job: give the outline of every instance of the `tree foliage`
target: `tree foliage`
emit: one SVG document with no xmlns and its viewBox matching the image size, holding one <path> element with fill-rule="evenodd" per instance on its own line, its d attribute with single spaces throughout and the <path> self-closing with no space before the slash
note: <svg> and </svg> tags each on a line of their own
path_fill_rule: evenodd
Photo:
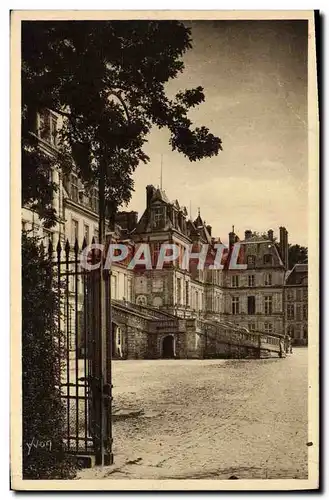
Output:
<svg viewBox="0 0 329 500">
<path fill-rule="evenodd" d="M 42 479 L 69 478 L 73 476 L 75 471 L 74 465 L 64 452 L 63 447 L 63 427 L 64 411 L 61 403 L 59 386 L 60 378 L 60 356 L 58 324 L 58 299 L 51 282 L 52 270 L 52 263 L 44 254 L 36 239 L 22 233 L 22 263 L 24 272 L 22 274 L 22 369 L 23 409 L 23 479 Z M 48 446 L 38 446 L 37 443 L 50 443 Z"/>
<path fill-rule="evenodd" d="M 22 87 L 23 121 L 23 203 L 33 202 L 41 215 L 51 222 L 52 218 L 48 196 L 40 196 L 43 189 L 48 195 L 47 168 L 43 159 L 37 157 L 34 143 L 31 148 L 28 132 L 31 128 L 31 114 L 41 109 L 50 109 L 64 117 L 59 139 L 60 148 L 55 161 L 68 170 L 72 167 L 71 155 L 81 177 L 86 184 L 95 183 L 99 178 L 100 172 L 104 172 L 106 180 L 106 197 L 112 210 L 129 201 L 133 188 L 132 174 L 140 163 L 150 161 L 142 149 L 153 126 L 170 129 L 170 146 L 193 161 L 216 155 L 222 149 L 221 140 L 210 132 L 205 126 L 194 127 L 188 116 L 189 110 L 203 102 L 205 98 L 202 87 L 180 91 L 172 100 L 165 94 L 165 84 L 183 71 L 183 54 L 192 47 L 190 30 L 178 21 L 25 21 L 22 25 Z M 29 186 L 37 181 L 40 187 Z M 43 199 L 43 207 L 38 203 Z"/>
<path fill-rule="evenodd" d="M 294 245 L 289 245 L 288 251 L 288 255 L 289 269 L 293 268 L 295 264 L 300 263 L 307 263 L 308 261 L 308 248 L 296 244 Z"/>
</svg>

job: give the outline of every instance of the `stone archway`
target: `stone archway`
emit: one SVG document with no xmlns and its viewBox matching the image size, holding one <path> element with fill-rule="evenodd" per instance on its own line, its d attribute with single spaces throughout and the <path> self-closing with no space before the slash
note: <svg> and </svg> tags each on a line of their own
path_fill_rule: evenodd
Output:
<svg viewBox="0 0 329 500">
<path fill-rule="evenodd" d="M 168 335 L 163 338 L 162 343 L 162 358 L 167 359 L 173 359 L 175 356 L 175 340 L 173 335 Z"/>
</svg>

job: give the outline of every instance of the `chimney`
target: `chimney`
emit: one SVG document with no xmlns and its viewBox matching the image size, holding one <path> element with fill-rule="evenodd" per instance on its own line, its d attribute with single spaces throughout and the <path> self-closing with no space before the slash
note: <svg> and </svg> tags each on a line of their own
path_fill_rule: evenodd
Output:
<svg viewBox="0 0 329 500">
<path fill-rule="evenodd" d="M 146 208 L 150 208 L 152 198 L 153 198 L 155 191 L 155 189 L 153 185 L 147 185 L 146 188 Z"/>
<path fill-rule="evenodd" d="M 208 225 L 206 227 L 208 232 L 211 237 L 212 234 L 212 226 Z"/>
<path fill-rule="evenodd" d="M 250 230 L 246 230 L 245 233 L 245 240 L 246 240 L 250 239 L 252 235 L 252 231 Z"/>
<path fill-rule="evenodd" d="M 279 228 L 280 232 L 280 241 L 279 245 L 281 257 L 284 265 L 287 270 L 288 268 L 288 233 L 285 227 L 281 227 Z"/>
<path fill-rule="evenodd" d="M 268 231 L 268 239 L 271 241 L 273 241 L 274 237 L 273 239 L 273 230 L 271 229 L 269 230 Z"/>
<path fill-rule="evenodd" d="M 137 225 L 138 219 L 138 212 L 134 211 L 132 211 L 128 213 L 128 221 L 127 228 L 130 233 Z"/>
<path fill-rule="evenodd" d="M 235 241 L 235 238 L 236 236 L 234 232 L 234 227 L 233 225 L 232 230 L 229 234 L 229 249 L 231 250 L 234 245 Z"/>
<path fill-rule="evenodd" d="M 136 227 L 138 218 L 138 213 L 133 211 L 129 212 L 124 211 L 122 212 L 118 212 L 115 216 L 115 221 L 121 228 L 129 231 L 130 232 Z"/>
</svg>

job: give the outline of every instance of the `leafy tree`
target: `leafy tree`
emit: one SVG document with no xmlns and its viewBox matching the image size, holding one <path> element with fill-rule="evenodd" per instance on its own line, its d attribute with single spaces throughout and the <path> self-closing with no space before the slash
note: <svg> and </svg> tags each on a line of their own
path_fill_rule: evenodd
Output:
<svg viewBox="0 0 329 500">
<path fill-rule="evenodd" d="M 291 245 L 289 243 L 288 254 L 289 269 L 293 268 L 295 264 L 300 263 L 307 263 L 308 261 L 308 249 L 309 248 L 298 245 L 299 244 Z"/>
<path fill-rule="evenodd" d="M 190 109 L 203 102 L 205 98 L 202 87 L 181 91 L 171 100 L 165 93 L 165 84 L 177 76 L 184 68 L 182 57 L 186 50 L 191 48 L 191 32 L 183 23 L 175 21 L 140 21 L 25 21 L 22 25 L 22 57 L 23 151 L 22 166 L 23 204 L 32 203 L 41 216 L 50 224 L 54 219 L 49 196 L 52 188 L 48 181 L 49 163 L 37 154 L 35 141 L 31 140 L 31 124 L 36 111 L 43 109 L 53 110 L 62 116 L 63 122 L 59 137 L 59 152 L 53 161 L 68 171 L 72 168 L 71 155 L 84 182 L 88 185 L 99 181 L 103 173 L 105 181 L 105 200 L 100 200 L 100 207 L 106 206 L 109 215 L 113 215 L 119 205 L 129 202 L 133 188 L 132 174 L 140 162 L 147 163 L 149 159 L 142 148 L 153 125 L 170 129 L 170 146 L 193 161 L 216 155 L 222 148 L 221 138 L 216 137 L 204 126 L 193 128 L 188 113 Z"/>
<path fill-rule="evenodd" d="M 74 476 L 75 468 L 72 462 L 63 451 L 63 427 L 64 411 L 61 403 L 59 386 L 60 378 L 60 348 L 58 326 L 58 298 L 51 284 L 52 268 L 52 262 L 43 252 L 35 238 L 29 237 L 25 231 L 22 235 L 22 263 L 24 271 L 22 275 L 22 371 L 23 405 L 23 479 L 42 479 L 69 478 Z M 38 447 L 38 442 L 45 445 Z"/>
</svg>

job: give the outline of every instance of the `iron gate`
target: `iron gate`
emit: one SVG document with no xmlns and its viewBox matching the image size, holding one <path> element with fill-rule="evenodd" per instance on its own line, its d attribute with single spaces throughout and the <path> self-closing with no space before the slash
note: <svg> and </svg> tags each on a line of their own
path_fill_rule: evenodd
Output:
<svg viewBox="0 0 329 500">
<path fill-rule="evenodd" d="M 81 249 L 76 241 L 72 247 L 67 240 L 63 249 L 59 240 L 56 248 L 57 258 L 54 263 L 55 271 L 55 283 L 58 295 L 59 319 L 58 325 L 61 355 L 60 378 L 60 391 L 65 414 L 64 422 L 65 428 L 64 446 L 68 453 L 83 456 L 95 456 L 97 464 L 113 464 L 112 445 L 112 431 L 111 420 L 112 406 L 111 361 L 112 357 L 110 272 L 103 269 L 101 255 L 94 250 L 89 253 L 88 263 L 94 265 L 100 263 L 98 269 L 90 270 L 81 265 L 81 252 L 87 245 L 85 239 Z"/>
</svg>

